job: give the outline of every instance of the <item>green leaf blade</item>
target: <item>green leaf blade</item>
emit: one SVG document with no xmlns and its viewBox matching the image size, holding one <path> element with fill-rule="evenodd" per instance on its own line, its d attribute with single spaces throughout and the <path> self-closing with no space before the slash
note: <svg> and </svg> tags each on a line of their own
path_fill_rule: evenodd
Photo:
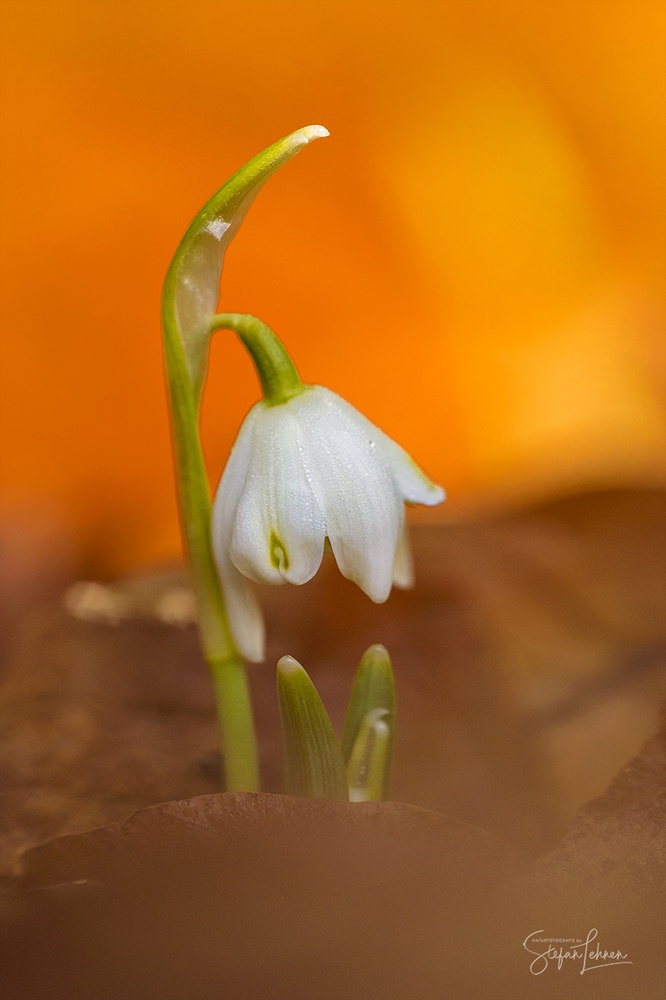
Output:
<svg viewBox="0 0 666 1000">
<path fill-rule="evenodd" d="M 311 798 L 348 799 L 346 776 L 339 745 L 329 718 L 319 696 L 306 671 L 293 657 L 285 656 L 278 662 L 277 679 L 279 704 L 285 742 L 285 766 L 288 792 L 294 795 Z"/>
</svg>

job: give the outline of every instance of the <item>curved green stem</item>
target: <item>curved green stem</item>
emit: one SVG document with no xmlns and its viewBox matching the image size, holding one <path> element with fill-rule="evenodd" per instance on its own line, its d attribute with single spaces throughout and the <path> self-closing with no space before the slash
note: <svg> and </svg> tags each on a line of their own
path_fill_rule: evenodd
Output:
<svg viewBox="0 0 666 1000">
<path fill-rule="evenodd" d="M 281 341 L 268 326 L 252 315 L 231 313 L 214 315 L 210 327 L 210 333 L 222 329 L 232 329 L 250 353 L 259 377 L 265 402 L 270 406 L 279 405 L 302 392 L 305 388 L 299 377 L 296 367 Z"/>
</svg>

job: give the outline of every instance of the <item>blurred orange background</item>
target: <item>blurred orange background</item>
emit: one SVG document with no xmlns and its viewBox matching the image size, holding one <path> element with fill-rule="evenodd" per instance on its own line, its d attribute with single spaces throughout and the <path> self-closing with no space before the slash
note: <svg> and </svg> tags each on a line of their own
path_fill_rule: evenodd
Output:
<svg viewBox="0 0 666 1000">
<path fill-rule="evenodd" d="M 343 395 L 404 445 L 450 495 L 441 516 L 597 486 L 664 482 L 666 463 L 663 343 L 666 240 L 666 130 L 664 124 L 666 6 L 659 0 L 249 1 L 2 0 L 2 310 L 0 434 L 4 529 L 10 541 L 23 531 L 45 550 L 68 546 L 87 573 L 108 576 L 177 555 L 179 548 L 159 328 L 161 286 L 170 258 L 195 212 L 234 170 L 266 145 L 303 124 L 322 123 L 332 136 L 299 154 L 264 189 L 227 254 L 220 308 L 257 314 L 281 335 L 307 381 L 323 383 Z M 204 441 L 212 479 L 216 482 L 244 413 L 259 396 L 255 373 L 230 333 L 216 335 L 204 412 Z"/>
</svg>

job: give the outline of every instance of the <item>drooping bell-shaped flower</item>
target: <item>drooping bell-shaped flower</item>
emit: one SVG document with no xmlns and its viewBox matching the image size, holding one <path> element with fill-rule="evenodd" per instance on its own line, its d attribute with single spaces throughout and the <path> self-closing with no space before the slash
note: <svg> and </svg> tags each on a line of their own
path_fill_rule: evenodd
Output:
<svg viewBox="0 0 666 1000">
<path fill-rule="evenodd" d="M 237 644 L 247 658 L 256 662 L 264 657 L 264 631 L 260 608 L 244 577 L 263 583 L 306 583 L 318 572 L 327 538 L 342 574 L 356 583 L 375 603 L 386 601 L 392 585 L 408 588 L 413 582 L 413 567 L 404 514 L 404 502 L 436 505 L 444 499 L 444 490 L 430 482 L 404 450 L 339 396 L 321 386 L 303 386 L 278 405 L 263 400 L 254 406 L 244 421 L 221 480 L 213 506 L 213 544 L 227 604 L 230 625 Z"/>
</svg>

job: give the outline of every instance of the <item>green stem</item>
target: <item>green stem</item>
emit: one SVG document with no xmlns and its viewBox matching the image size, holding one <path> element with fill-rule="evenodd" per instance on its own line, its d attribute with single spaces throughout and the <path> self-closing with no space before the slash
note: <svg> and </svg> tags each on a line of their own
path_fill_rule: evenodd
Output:
<svg viewBox="0 0 666 1000">
<path fill-rule="evenodd" d="M 226 786 L 227 791 L 254 791 L 260 788 L 256 744 L 248 687 L 243 662 L 231 635 L 218 573 L 213 556 L 210 532 L 211 508 L 209 489 L 198 430 L 198 414 L 180 337 L 166 307 L 163 318 L 164 348 L 173 435 L 176 476 L 182 529 L 198 608 L 200 633 L 204 655 L 213 679 L 218 717 L 223 735 Z"/>
<path fill-rule="evenodd" d="M 252 711 L 246 672 L 243 661 L 239 654 L 233 654 L 223 659 L 208 661 L 215 694 L 220 734 L 223 747 L 227 791 L 259 791 L 259 778 Z"/>
<path fill-rule="evenodd" d="M 210 333 L 222 329 L 230 329 L 235 331 L 251 356 L 259 376 L 265 403 L 269 406 L 280 405 L 302 392 L 305 388 L 301 381 L 294 363 L 279 339 L 271 329 L 254 316 L 232 313 L 214 315 L 209 328 Z"/>
</svg>

